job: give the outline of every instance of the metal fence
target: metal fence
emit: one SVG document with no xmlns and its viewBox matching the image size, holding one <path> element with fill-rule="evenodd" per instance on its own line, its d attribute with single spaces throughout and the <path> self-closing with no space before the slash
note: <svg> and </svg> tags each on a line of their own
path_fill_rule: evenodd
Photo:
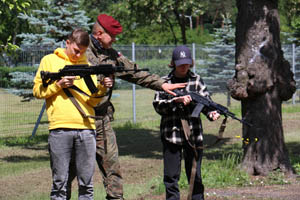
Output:
<svg viewBox="0 0 300 200">
<path fill-rule="evenodd" d="M 195 44 L 191 44 L 190 46 L 195 63 L 193 70 L 200 74 L 205 79 L 205 83 L 209 86 L 209 90 L 213 92 L 221 92 L 226 93 L 226 81 L 234 75 L 234 47 L 214 46 L 204 46 Z M 9 89 L 4 89 L 0 87 L 0 99 L 1 103 L 0 108 L 1 112 L 0 121 L 1 128 L 6 123 L 15 123 L 15 128 L 22 132 L 26 132 L 34 130 L 38 118 L 44 101 L 38 100 L 34 101 L 40 101 L 37 108 L 28 110 L 30 102 L 30 99 L 22 98 L 12 100 L 8 99 L 10 95 L 18 94 L 11 88 Z M 170 70 L 167 66 L 170 62 L 172 52 L 175 47 L 171 45 L 165 46 L 134 45 L 134 43 L 130 45 L 122 45 L 114 46 L 119 52 L 131 59 L 143 67 L 143 63 L 147 63 L 149 66 L 149 61 L 153 61 L 150 68 L 150 72 L 153 73 L 153 69 L 158 66 L 160 70 L 157 74 L 162 75 L 166 75 Z M 16 57 L 9 61 L 15 66 L 38 66 L 41 58 L 45 55 L 53 52 L 54 48 L 45 48 L 31 47 L 20 51 L 19 51 Z M 300 88 L 300 47 L 292 44 L 287 44 L 282 46 L 284 52 L 284 56 L 290 63 L 297 82 L 297 87 Z M 140 118 L 136 114 L 136 109 L 144 109 L 139 107 L 140 102 L 136 102 L 136 86 L 123 81 L 118 80 L 119 85 L 127 85 L 128 88 L 132 89 L 132 117 L 129 117 L 118 120 L 138 122 Z M 32 118 L 30 125 L 24 124 L 21 116 L 15 114 L 11 109 L 16 109 L 23 112 L 23 117 Z M 296 93 L 293 99 L 293 103 L 296 103 Z M 42 121 L 45 117 L 44 115 L 40 116 Z M 1 130 L 8 132 L 13 130 Z M 19 127 L 24 127 L 23 131 Z"/>
</svg>

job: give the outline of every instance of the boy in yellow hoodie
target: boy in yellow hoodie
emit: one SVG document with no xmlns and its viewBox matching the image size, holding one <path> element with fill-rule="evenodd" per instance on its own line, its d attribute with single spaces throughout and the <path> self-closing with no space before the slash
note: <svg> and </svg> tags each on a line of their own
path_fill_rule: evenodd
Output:
<svg viewBox="0 0 300 200">
<path fill-rule="evenodd" d="M 66 187 L 67 183 L 69 166 L 72 154 L 74 152 L 79 190 L 78 195 L 78 199 L 93 199 L 93 174 L 95 166 L 96 143 L 95 138 L 95 124 L 94 119 L 83 116 L 65 93 L 64 88 L 68 88 L 67 90 L 72 94 L 86 115 L 94 115 L 94 111 L 93 107 L 101 101 L 101 98 L 94 98 L 87 96 L 69 88 L 70 87 L 74 85 L 86 93 L 91 94 L 83 79 L 79 79 L 74 76 L 67 76 L 45 87 L 43 86 L 40 71 L 57 72 L 66 65 L 83 64 L 87 64 L 87 60 L 85 52 L 89 44 L 89 36 L 87 32 L 81 29 L 75 29 L 70 35 L 66 43 L 66 48 L 59 48 L 55 50 L 53 54 L 46 55 L 42 59 L 34 81 L 33 93 L 35 97 L 46 99 L 46 106 L 49 123 L 49 133 L 48 141 L 53 182 L 50 197 L 51 200 L 66 199 Z M 107 91 L 103 85 L 98 84 L 97 87 L 100 90 L 93 96 L 102 96 Z M 94 83 L 96 83 L 96 76 L 92 76 Z"/>
</svg>

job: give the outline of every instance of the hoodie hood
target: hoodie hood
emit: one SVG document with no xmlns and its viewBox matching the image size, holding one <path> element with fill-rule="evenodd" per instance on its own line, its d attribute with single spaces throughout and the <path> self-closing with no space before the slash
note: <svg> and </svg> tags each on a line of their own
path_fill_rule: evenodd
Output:
<svg viewBox="0 0 300 200">
<path fill-rule="evenodd" d="M 54 55 L 55 54 L 59 57 L 63 59 L 67 62 L 71 64 L 86 63 L 87 57 L 86 59 L 86 54 L 84 54 L 75 62 L 70 60 L 70 59 L 67 55 L 65 51 L 67 49 L 63 48 L 58 48 L 54 51 Z"/>
</svg>

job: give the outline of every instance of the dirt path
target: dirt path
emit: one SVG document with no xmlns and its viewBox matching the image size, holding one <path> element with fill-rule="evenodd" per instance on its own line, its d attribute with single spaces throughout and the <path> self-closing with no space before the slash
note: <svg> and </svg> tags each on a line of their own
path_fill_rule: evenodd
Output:
<svg viewBox="0 0 300 200">
<path fill-rule="evenodd" d="M 237 188 L 233 187 L 224 189 L 206 189 L 205 194 L 205 200 L 300 200 L 300 181 L 296 181 L 291 184 L 281 185 L 262 186 L 248 187 L 243 187 Z M 156 196 L 146 195 L 135 200 L 165 200 L 164 195 Z M 187 193 L 182 191 L 181 199 L 183 200 L 187 199 Z"/>
<path fill-rule="evenodd" d="M 277 185 L 267 186 L 255 187 L 237 188 L 217 189 L 208 189 L 206 192 L 206 196 L 207 196 L 206 200 L 240 200 L 244 199 L 251 200 L 299 200 L 300 198 L 300 182 L 288 185 Z"/>
</svg>

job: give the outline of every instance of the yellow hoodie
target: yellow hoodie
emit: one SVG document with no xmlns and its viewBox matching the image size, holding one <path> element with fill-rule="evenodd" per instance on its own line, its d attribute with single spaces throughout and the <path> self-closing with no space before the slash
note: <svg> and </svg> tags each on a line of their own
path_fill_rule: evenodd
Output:
<svg viewBox="0 0 300 200">
<path fill-rule="evenodd" d="M 87 64 L 87 59 L 85 54 L 75 63 L 71 61 L 66 54 L 64 48 L 57 48 L 53 54 L 49 54 L 42 58 L 39 68 L 35 77 L 34 82 L 33 93 L 36 98 L 42 98 L 46 99 L 46 106 L 47 114 L 49 122 L 49 130 L 59 128 L 84 129 L 95 129 L 95 124 L 94 119 L 90 118 L 84 118 L 64 92 L 61 87 L 57 86 L 56 82 L 53 83 L 45 87 L 42 84 L 42 80 L 40 74 L 40 70 L 53 72 L 57 72 L 61 69 L 66 65 L 83 64 Z M 87 115 L 95 115 L 93 107 L 98 104 L 101 100 L 101 98 L 91 98 L 77 92 L 72 89 L 69 89 L 81 107 Z M 75 85 L 82 90 L 88 94 L 91 94 L 83 79 L 77 79 L 77 77 L 74 81 L 74 85 Z M 97 87 L 100 91 L 96 94 L 91 95 L 96 96 L 104 95 L 106 91 L 103 85 L 98 84 Z M 97 80 L 95 75 L 93 75 L 92 78 L 96 85 Z"/>
</svg>

